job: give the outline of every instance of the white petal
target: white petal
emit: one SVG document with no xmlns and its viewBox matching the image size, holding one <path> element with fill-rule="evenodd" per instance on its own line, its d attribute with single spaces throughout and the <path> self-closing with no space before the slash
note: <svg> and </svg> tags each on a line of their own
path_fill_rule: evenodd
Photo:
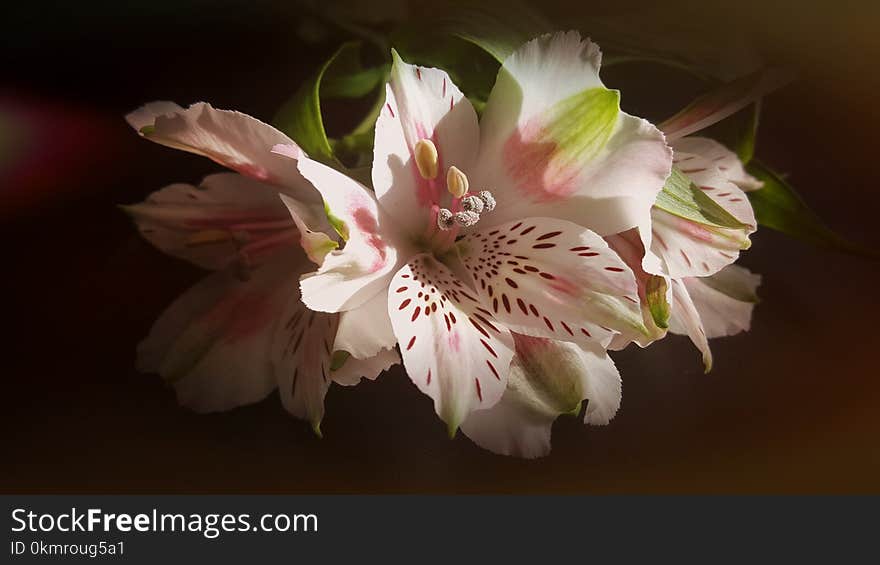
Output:
<svg viewBox="0 0 880 565">
<path fill-rule="evenodd" d="M 476 115 L 470 103 L 444 72 L 438 69 L 418 67 L 403 62 L 395 53 L 390 80 L 386 87 L 386 100 L 376 125 L 372 178 L 377 197 L 382 206 L 405 233 L 421 236 L 431 221 L 431 205 L 443 205 L 443 198 L 448 198 L 446 187 L 446 170 L 453 165 L 468 174 L 479 144 L 479 132 Z M 438 153 L 439 162 L 437 178 L 430 180 L 421 177 L 413 157 L 413 148 L 420 139 L 432 139 Z"/>
<path fill-rule="evenodd" d="M 508 331 L 496 321 L 488 310 L 482 308 L 470 289 L 458 281 L 452 272 L 429 255 L 416 255 L 395 274 L 390 287 L 388 310 L 408 375 L 418 388 L 433 399 L 436 412 L 446 422 L 451 435 L 471 411 L 495 405 L 503 393 L 513 352 L 513 341 Z"/>
<path fill-rule="evenodd" d="M 271 358 L 277 378 L 280 398 L 286 410 L 296 417 L 310 422 L 314 431 L 320 436 L 320 424 L 324 414 L 324 398 L 330 385 L 332 347 L 339 319 L 338 314 L 330 314 L 308 310 L 302 303 L 296 291 L 296 283 L 292 281 L 288 289 L 288 301 L 281 315 L 272 342 Z"/>
<path fill-rule="evenodd" d="M 305 202 L 313 203 L 317 198 L 294 168 L 269 151 L 277 144 L 293 144 L 292 140 L 273 127 L 243 113 L 216 109 L 203 102 L 193 104 L 185 110 L 170 102 L 160 102 L 147 105 L 129 114 L 126 119 L 142 136 L 158 143 L 207 157 L 220 164 L 252 178 L 287 188 L 293 196 Z"/>
<path fill-rule="evenodd" d="M 341 313 L 339 326 L 334 345 L 334 351 L 345 351 L 358 359 L 366 359 L 379 354 L 381 350 L 393 348 L 397 342 L 388 313 L 388 296 L 386 292 L 380 292 L 359 307 Z"/>
<path fill-rule="evenodd" d="M 652 251 L 663 260 L 666 274 L 674 278 L 711 275 L 738 259 L 740 251 L 750 247 L 749 235 L 756 230 L 757 224 L 749 199 L 740 188 L 728 180 L 715 163 L 695 154 L 676 152 L 675 157 L 677 167 L 709 197 L 747 227 L 739 229 L 719 228 L 705 225 L 673 215 L 657 207 L 652 208 Z"/>
<path fill-rule="evenodd" d="M 400 357 L 395 349 L 383 349 L 373 356 L 368 358 L 360 359 L 352 357 L 348 358 L 340 368 L 331 372 L 331 378 L 334 382 L 346 386 L 351 386 L 356 385 L 364 378 L 371 380 L 375 380 L 381 372 L 389 369 L 394 365 L 400 363 Z"/>
<path fill-rule="evenodd" d="M 720 143 L 710 138 L 694 136 L 690 136 L 679 139 L 671 144 L 675 153 L 695 154 L 713 163 L 725 176 L 729 180 L 745 191 L 757 190 L 763 186 L 762 182 L 746 172 L 744 166 L 735 153 Z"/>
<path fill-rule="evenodd" d="M 311 261 L 317 265 L 321 265 L 328 253 L 338 248 L 337 242 L 328 235 L 331 229 L 324 214 L 317 214 L 307 206 L 284 194 L 280 196 L 298 230 L 299 241 L 302 248 Z"/>
<path fill-rule="evenodd" d="M 635 338 L 648 333 L 643 323 L 636 281 L 630 269 L 602 238 L 589 230 L 567 221 L 547 218 L 529 218 L 466 235 L 458 244 L 462 263 L 472 277 L 480 299 L 503 324 L 520 333 L 582 343 L 597 341 L 607 343 L 616 332 Z"/>
<path fill-rule="evenodd" d="M 174 184 L 152 194 L 142 203 L 123 207 L 135 220 L 142 235 L 163 252 L 189 261 L 207 269 L 219 269 L 241 259 L 241 250 L 244 245 L 278 235 L 285 230 L 292 230 L 294 225 L 279 198 L 277 188 L 230 172 L 207 176 L 200 185 Z M 260 225 L 272 226 L 276 229 L 254 229 Z M 285 242 L 295 241 L 292 234 Z M 252 257 L 257 264 L 260 257 Z"/>
<path fill-rule="evenodd" d="M 713 338 L 733 335 L 750 329 L 752 312 L 758 300 L 755 293 L 762 277 L 736 265 L 731 265 L 711 277 L 684 279 L 684 283 L 699 314 L 707 336 Z"/>
<path fill-rule="evenodd" d="M 716 89 L 702 96 L 678 113 L 660 124 L 669 141 L 674 141 L 697 132 L 718 122 L 757 101 L 765 95 L 783 86 L 792 80 L 791 72 L 781 69 L 767 69 L 762 71 L 753 73 L 722 85 Z"/>
<path fill-rule="evenodd" d="M 673 305 L 670 320 L 670 332 L 681 335 L 687 335 L 701 353 L 705 370 L 707 372 L 711 371 L 713 360 L 706 333 L 701 319 L 687 288 L 681 280 L 674 278 L 671 282 Z"/>
<path fill-rule="evenodd" d="M 138 370 L 159 374 L 174 386 L 181 404 L 199 412 L 219 411 L 259 401 L 276 387 L 276 378 L 270 355 L 273 330 L 289 297 L 289 291 L 296 289 L 297 270 L 306 265 L 302 256 L 297 264 L 296 255 L 281 252 L 270 262 L 255 270 L 249 280 L 241 281 L 230 268 L 210 275 L 181 296 L 164 312 L 151 329 L 150 334 L 138 347 Z"/>
<path fill-rule="evenodd" d="M 512 364 L 508 386 L 500 402 L 491 408 L 473 412 L 462 426 L 462 431 L 477 444 L 495 453 L 531 458 L 546 455 L 550 450 L 551 426 L 560 414 L 576 414 L 583 400 L 588 399 L 585 422 L 589 424 L 603 425 L 608 423 L 619 408 L 621 396 L 620 377 L 613 363 L 601 348 L 594 345 L 586 349 L 571 343 L 514 334 L 517 354 Z"/>
<path fill-rule="evenodd" d="M 343 249 L 330 252 L 317 272 L 306 276 L 301 281 L 302 297 L 307 306 L 315 311 L 338 312 L 352 309 L 362 305 L 381 291 L 385 289 L 397 265 L 398 250 L 394 242 L 395 228 L 379 209 L 373 195 L 363 186 L 341 173 L 322 164 L 309 160 L 299 160 L 298 165 L 301 172 L 321 194 L 332 223 L 343 232 L 346 241 Z"/>
<path fill-rule="evenodd" d="M 671 150 L 665 144 L 663 135 L 649 123 L 619 111 L 618 94 L 603 87 L 598 75 L 600 56 L 597 46 L 571 32 L 541 37 L 526 44 L 505 61 L 483 114 L 480 156 L 472 184 L 492 191 L 498 202 L 497 209 L 484 221 L 496 223 L 529 216 L 544 216 L 571 220 L 604 236 L 649 224 L 649 211 L 671 168 Z"/>
</svg>

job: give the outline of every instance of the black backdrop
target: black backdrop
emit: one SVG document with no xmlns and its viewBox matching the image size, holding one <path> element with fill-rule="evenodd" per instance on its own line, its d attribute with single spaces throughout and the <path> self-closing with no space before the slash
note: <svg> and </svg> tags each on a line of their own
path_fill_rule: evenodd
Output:
<svg viewBox="0 0 880 565">
<path fill-rule="evenodd" d="M 184 104 L 202 99 L 267 119 L 334 47 L 332 42 L 304 45 L 295 33 L 303 14 L 294 3 L 161 2 L 130 5 L 12 5 L 3 23 L 0 107 L 29 124 L 28 147 L 1 161 L 3 254 L 3 461 L 0 491 L 15 492 L 877 492 L 880 485 L 878 334 L 877 263 L 812 248 L 763 229 L 742 263 L 765 276 L 752 332 L 714 342 L 715 371 L 704 377 L 697 354 L 683 338 L 671 338 L 644 351 L 628 350 L 614 356 L 624 378 L 624 405 L 610 427 L 588 428 L 566 418 L 555 425 L 553 455 L 537 462 L 506 459 L 479 450 L 463 437 L 449 441 L 431 406 L 399 370 L 353 389 L 332 388 L 321 439 L 284 413 L 277 398 L 223 415 L 198 416 L 177 408 L 172 393 L 158 378 L 133 371 L 134 347 L 163 307 L 200 276 L 196 269 L 161 255 L 140 240 L 115 204 L 135 202 L 172 181 L 194 181 L 217 168 L 211 162 L 140 141 L 124 122 L 122 115 L 147 100 L 168 99 Z M 763 159 L 785 171 L 815 209 L 844 235 L 877 248 L 877 157 L 880 123 L 875 107 L 880 46 L 872 27 L 879 20 L 875 8 L 799 2 L 693 4 L 671 2 L 669 6 L 709 30 L 751 29 L 757 45 L 773 58 L 801 66 L 801 80 L 767 99 L 757 150 Z M 622 88 L 624 108 L 656 119 L 694 94 L 665 81 L 657 69 L 605 74 L 606 82 Z M 543 6 L 557 15 L 585 11 L 581 3 L 549 2 Z M 612 13 L 640 6 L 616 4 L 590 7 Z M 327 117 L 331 129 L 348 120 L 344 112 Z"/>
</svg>

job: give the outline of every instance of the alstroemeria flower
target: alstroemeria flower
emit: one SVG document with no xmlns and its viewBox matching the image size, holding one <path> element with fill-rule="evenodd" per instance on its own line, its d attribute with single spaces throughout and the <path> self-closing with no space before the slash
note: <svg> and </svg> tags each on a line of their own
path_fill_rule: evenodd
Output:
<svg viewBox="0 0 880 565">
<path fill-rule="evenodd" d="M 338 246 L 324 217 L 322 200 L 307 181 L 282 158 L 269 152 L 273 144 L 293 144 L 288 137 L 266 124 L 241 113 L 217 110 L 202 102 L 185 109 L 168 102 L 152 103 L 128 115 L 127 120 L 142 136 L 161 144 L 202 155 L 238 172 L 210 175 L 198 186 L 175 183 L 155 193 L 142 203 L 124 207 L 134 218 L 142 235 L 161 250 L 214 272 L 178 298 L 160 317 L 138 349 L 138 366 L 141 371 L 158 373 L 174 386 L 180 403 L 199 412 L 219 411 L 259 401 L 278 388 L 283 405 L 292 414 L 310 422 L 317 433 L 324 412 L 323 401 L 331 382 L 354 384 L 362 377 L 373 378 L 400 359 L 395 351 L 381 348 L 382 336 L 358 331 L 382 303 L 369 303 L 340 315 L 309 311 L 300 301 L 298 279 Z"/>
<path fill-rule="evenodd" d="M 433 398 L 436 411 L 452 432 L 469 417 L 498 405 L 494 419 L 522 408 L 536 407 L 548 433 L 547 412 L 573 409 L 582 399 L 606 390 L 607 373 L 614 369 L 603 348 L 615 336 L 641 340 L 648 332 L 643 324 L 636 281 L 631 270 L 601 237 L 650 223 L 650 209 L 670 170 L 672 157 L 661 133 L 649 123 L 619 111 L 618 92 L 605 89 L 599 78 L 599 49 L 573 32 L 542 37 L 523 46 L 504 62 L 480 123 L 469 101 L 442 70 L 412 66 L 395 57 L 384 107 L 377 122 L 372 177 L 375 193 L 343 174 L 313 161 L 298 159 L 298 170 L 321 192 L 333 223 L 347 239 L 344 249 L 330 252 L 317 272 L 302 279 L 302 299 L 312 309 L 327 312 L 348 311 L 378 297 L 387 301 L 388 315 L 409 376 L 421 391 Z M 489 433 L 486 422 L 462 427 L 479 443 L 496 451 L 530 454 Z M 545 353 L 558 348 L 570 350 L 565 376 L 553 374 L 557 367 Z M 279 146 L 275 151 L 296 158 L 296 150 Z M 497 404 L 507 394 L 525 396 Z M 375 331 L 379 318 L 363 331 Z"/>
<path fill-rule="evenodd" d="M 609 237 L 608 241 L 637 273 L 641 288 L 658 276 L 667 280 L 670 310 L 665 313 L 671 332 L 688 335 L 701 352 L 706 370 L 711 368 L 712 358 L 707 339 L 731 334 L 748 329 L 752 310 L 756 299 L 754 293 L 761 278 L 740 267 L 730 266 L 738 259 L 740 250 L 750 247 L 749 236 L 756 230 L 757 224 L 751 205 L 744 190 L 757 190 L 762 184 L 749 175 L 735 154 L 717 141 L 700 137 L 684 137 L 673 142 L 675 171 L 669 182 L 673 182 L 676 175 L 708 198 L 709 204 L 729 215 L 740 226 L 725 227 L 676 215 L 657 205 L 652 209 L 652 241 L 649 253 L 645 254 L 638 234 L 628 232 Z M 646 324 L 650 324 L 651 316 L 646 316 Z"/>
</svg>

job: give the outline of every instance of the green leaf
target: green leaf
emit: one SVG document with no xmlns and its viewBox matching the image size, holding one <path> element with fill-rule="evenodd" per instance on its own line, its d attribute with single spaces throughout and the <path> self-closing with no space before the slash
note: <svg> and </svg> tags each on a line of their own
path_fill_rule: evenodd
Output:
<svg viewBox="0 0 880 565">
<path fill-rule="evenodd" d="M 364 69 L 360 62 L 360 42 L 350 42 L 342 45 L 298 91 L 293 97 L 279 112 L 274 121 L 278 128 L 289 135 L 310 157 L 337 168 L 342 168 L 334 149 L 334 142 L 328 138 L 324 126 L 321 108 L 321 100 L 329 98 L 359 98 L 368 94 L 381 85 L 387 75 L 388 69 L 387 65 Z"/>
<path fill-rule="evenodd" d="M 740 221 L 702 191 L 684 174 L 674 167 L 671 174 L 655 202 L 655 206 L 662 210 L 679 217 L 707 226 L 726 229 L 743 229 L 749 227 Z"/>
<path fill-rule="evenodd" d="M 880 258 L 880 254 L 875 250 L 850 242 L 827 227 L 814 211 L 810 209 L 792 187 L 778 174 L 778 173 L 754 159 L 746 168 L 749 173 L 765 183 L 761 189 L 747 193 L 759 224 L 812 244 L 831 249 L 874 259 Z"/>
<path fill-rule="evenodd" d="M 454 11 L 443 20 L 441 26 L 453 34 L 481 48 L 501 63 L 518 48 L 530 40 L 553 31 L 554 27 L 540 14 L 525 3 L 515 0 L 506 0 L 468 4 Z"/>
</svg>

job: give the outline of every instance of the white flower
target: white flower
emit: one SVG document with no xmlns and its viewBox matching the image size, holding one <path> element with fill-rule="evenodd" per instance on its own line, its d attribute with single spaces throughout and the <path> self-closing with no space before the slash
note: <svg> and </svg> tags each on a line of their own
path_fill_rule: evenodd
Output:
<svg viewBox="0 0 880 565">
<path fill-rule="evenodd" d="M 619 111 L 618 93 L 604 88 L 598 76 L 600 53 L 596 46 L 571 32 L 532 40 L 505 61 L 479 124 L 473 107 L 443 71 L 410 65 L 395 57 L 384 108 L 377 122 L 372 177 L 375 193 L 337 171 L 310 160 L 298 159 L 298 169 L 322 194 L 332 223 L 347 239 L 343 249 L 330 252 L 318 271 L 301 279 L 302 299 L 310 308 L 324 312 L 345 312 L 374 300 L 386 301 L 393 337 L 382 345 L 399 343 L 405 367 L 415 385 L 434 400 L 435 409 L 453 433 L 459 426 L 481 445 L 498 452 L 529 456 L 547 453 L 552 419 L 589 398 L 588 421 L 607 422 L 619 402 L 619 377 L 603 348 L 614 337 L 630 340 L 647 338 L 634 274 L 601 237 L 650 224 L 650 209 L 671 168 L 671 152 L 656 127 Z M 384 321 L 378 317 L 362 328 L 373 333 Z M 297 158 L 296 151 L 281 145 L 275 151 Z"/>
<path fill-rule="evenodd" d="M 400 359 L 394 350 L 382 349 L 380 333 L 361 334 L 358 328 L 375 314 L 379 301 L 369 302 L 342 315 L 311 312 L 300 302 L 298 276 L 312 269 L 337 244 L 324 217 L 320 196 L 285 159 L 269 152 L 272 145 L 293 143 L 286 135 L 247 115 L 215 109 L 203 102 L 184 109 L 170 102 L 151 103 L 127 116 L 128 122 L 146 138 L 161 144 L 202 155 L 238 172 L 210 175 L 198 186 L 175 183 L 151 195 L 145 202 L 124 208 L 133 216 L 142 235 L 161 250 L 214 272 L 178 298 L 160 317 L 138 349 L 138 367 L 145 372 L 156 372 L 173 385 L 181 404 L 200 412 L 224 410 L 261 400 L 277 387 L 286 410 L 310 422 L 317 433 L 324 413 L 323 400 L 331 382 L 354 384 L 362 377 L 373 378 Z"/>
</svg>

